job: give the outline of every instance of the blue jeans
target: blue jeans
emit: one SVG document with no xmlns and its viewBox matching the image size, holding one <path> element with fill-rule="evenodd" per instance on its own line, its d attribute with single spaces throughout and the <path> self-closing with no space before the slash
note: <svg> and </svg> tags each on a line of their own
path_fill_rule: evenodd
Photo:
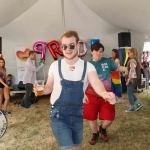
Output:
<svg viewBox="0 0 150 150">
<path fill-rule="evenodd" d="M 149 68 L 145 68 L 143 69 L 146 80 L 146 89 L 150 88 L 149 87 L 149 82 L 150 76 L 150 72 Z"/>
<path fill-rule="evenodd" d="M 78 147 L 81 145 L 83 129 L 83 122 L 82 107 L 78 108 L 66 108 L 58 106 L 53 106 L 52 104 L 50 114 L 50 122 L 52 129 L 57 141 L 59 146 L 61 150 L 65 150 L 69 149 L 73 147 Z"/>
<path fill-rule="evenodd" d="M 129 84 L 127 87 L 127 92 L 130 105 L 134 106 L 136 100 L 137 101 L 138 100 L 136 96 L 134 94 L 135 87 L 133 85 Z"/>
</svg>

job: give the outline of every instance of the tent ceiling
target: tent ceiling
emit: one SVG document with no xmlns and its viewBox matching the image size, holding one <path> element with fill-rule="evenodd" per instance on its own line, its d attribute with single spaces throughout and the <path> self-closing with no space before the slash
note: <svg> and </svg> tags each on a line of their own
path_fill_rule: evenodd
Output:
<svg viewBox="0 0 150 150">
<path fill-rule="evenodd" d="M 149 8 L 150 4 L 150 0 L 81 0 L 85 5 L 101 18 L 107 22 L 118 27 L 143 33 L 148 34 L 150 34 L 150 18 L 149 20 L 150 14 Z M 35 4 L 38 0 L 0 0 L 1 3 L 0 8 L 0 28 L 6 25 L 15 19 Z M 61 0 L 57 1 L 61 3 Z M 65 2 L 65 0 L 64 0 L 64 4 Z"/>
<path fill-rule="evenodd" d="M 1 5 L 0 6 L 0 28 L 6 25 L 15 19 L 23 13 L 38 1 L 39 0 L 0 0 Z"/>
<path fill-rule="evenodd" d="M 150 4 L 150 0 L 82 0 L 88 7 L 100 17 L 104 20 L 113 25 L 129 30 L 137 31 L 138 32 L 150 34 L 150 21 L 149 16 L 150 18 L 150 12 L 149 8 Z"/>
</svg>

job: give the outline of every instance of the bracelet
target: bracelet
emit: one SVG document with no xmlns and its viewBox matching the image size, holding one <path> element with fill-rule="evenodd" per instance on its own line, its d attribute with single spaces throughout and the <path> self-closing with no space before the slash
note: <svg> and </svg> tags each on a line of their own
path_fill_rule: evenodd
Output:
<svg viewBox="0 0 150 150">
<path fill-rule="evenodd" d="M 102 96 L 103 100 L 104 99 L 104 95 L 108 92 L 104 91 L 106 92 L 103 92 L 101 96 Z"/>
</svg>

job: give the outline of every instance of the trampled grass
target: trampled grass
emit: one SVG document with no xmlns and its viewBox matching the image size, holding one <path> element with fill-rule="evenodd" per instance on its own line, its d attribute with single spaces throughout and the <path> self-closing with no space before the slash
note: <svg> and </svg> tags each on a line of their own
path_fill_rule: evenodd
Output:
<svg viewBox="0 0 150 150">
<path fill-rule="evenodd" d="M 49 118 L 49 96 L 45 96 L 39 97 L 39 101 L 35 104 L 36 108 L 28 110 L 21 108 L 17 105 L 14 105 L 14 102 L 21 99 L 23 95 L 11 97 L 11 101 L 8 109 L 12 112 L 12 115 L 7 116 L 8 122 L 8 127 L 6 132 L 3 137 L 0 138 L 0 150 L 57 150 L 59 149 L 56 141 L 53 135 L 52 130 L 50 127 Z M 84 130 L 82 146 L 82 150 L 129 150 L 143 150 L 150 149 L 150 119 L 150 90 L 146 90 L 141 93 L 136 93 L 137 97 L 139 98 L 143 106 L 140 110 L 133 113 L 125 113 L 125 109 L 127 109 L 129 104 L 128 102 L 127 95 L 123 93 L 124 103 L 116 104 L 116 117 L 112 125 L 108 129 L 108 134 L 110 138 L 109 143 L 104 143 L 100 138 L 98 143 L 92 147 L 88 142 L 92 135 L 92 133 L 88 121 L 84 120 Z M 99 125 L 101 122 L 99 120 Z"/>
</svg>

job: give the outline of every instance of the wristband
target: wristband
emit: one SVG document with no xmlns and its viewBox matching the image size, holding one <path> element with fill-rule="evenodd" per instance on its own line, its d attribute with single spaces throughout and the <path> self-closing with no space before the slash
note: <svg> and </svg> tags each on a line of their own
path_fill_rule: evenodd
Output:
<svg viewBox="0 0 150 150">
<path fill-rule="evenodd" d="M 104 99 L 104 95 L 108 92 L 104 91 L 106 92 L 103 92 L 101 96 L 102 96 L 103 100 Z"/>
</svg>

